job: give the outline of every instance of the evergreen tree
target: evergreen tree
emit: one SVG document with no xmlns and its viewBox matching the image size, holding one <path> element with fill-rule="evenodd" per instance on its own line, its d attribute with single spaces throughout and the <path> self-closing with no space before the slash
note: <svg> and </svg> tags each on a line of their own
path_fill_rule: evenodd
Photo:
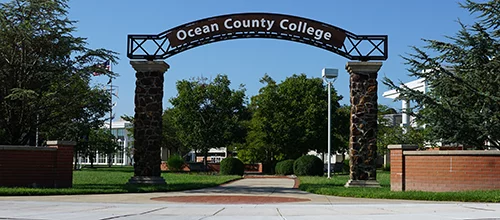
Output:
<svg viewBox="0 0 500 220">
<path fill-rule="evenodd" d="M 434 40 L 423 40 L 428 44 L 423 48 L 413 47 L 414 53 L 405 58 L 409 67 L 410 75 L 425 79 L 431 88 L 426 94 L 405 87 L 401 88 L 388 79 L 384 79 L 386 84 L 400 92 L 404 98 L 415 101 L 416 105 L 412 112 L 419 122 L 425 124 L 429 129 L 426 138 L 431 141 L 440 141 L 446 143 L 454 143 L 481 148 L 488 142 L 495 147 L 500 148 L 500 31 L 500 1 L 496 0 L 480 3 L 467 0 L 462 7 L 473 13 L 479 14 L 478 21 L 469 26 L 459 22 L 461 28 L 454 37 L 449 37 L 449 42 Z"/>
</svg>

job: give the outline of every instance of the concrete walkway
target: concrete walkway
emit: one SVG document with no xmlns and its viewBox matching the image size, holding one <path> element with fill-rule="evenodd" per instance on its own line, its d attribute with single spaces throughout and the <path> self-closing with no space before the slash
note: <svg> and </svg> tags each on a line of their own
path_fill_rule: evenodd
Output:
<svg viewBox="0 0 500 220">
<path fill-rule="evenodd" d="M 293 188 L 294 180 L 290 179 L 262 178 L 251 178 L 240 180 L 218 187 L 180 192 L 132 194 L 83 195 L 69 196 L 37 196 L 15 197 L 0 197 L 0 219 L 118 219 L 122 220 L 141 219 L 303 219 L 330 219 L 334 217 L 344 219 L 423 219 L 427 220 L 436 219 L 500 219 L 500 204 L 490 203 L 469 203 L 416 201 L 350 198 L 318 195 L 307 193 Z M 194 200 L 182 203 L 154 200 L 150 198 L 167 197 L 200 196 L 215 196 L 242 196 L 245 200 L 245 204 L 204 204 L 198 203 Z M 267 196 L 271 202 L 273 197 L 282 197 L 306 199 L 310 201 L 284 203 L 260 203 L 252 202 L 252 196 Z"/>
</svg>

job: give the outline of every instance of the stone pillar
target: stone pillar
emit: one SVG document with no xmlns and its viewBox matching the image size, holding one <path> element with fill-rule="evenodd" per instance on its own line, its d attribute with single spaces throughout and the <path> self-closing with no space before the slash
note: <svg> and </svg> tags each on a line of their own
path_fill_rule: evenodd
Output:
<svg viewBox="0 0 500 220">
<path fill-rule="evenodd" d="M 377 74 L 382 65 L 382 62 L 347 62 L 346 69 L 350 75 L 350 99 L 351 105 L 349 150 L 350 160 L 350 180 L 346 183 L 345 187 L 380 187 L 380 184 L 376 181 L 377 137 L 377 114 L 378 110 L 377 101 Z"/>
<path fill-rule="evenodd" d="M 136 71 L 135 105 L 134 126 L 134 176 L 129 180 L 129 184 L 165 184 L 165 180 L 161 176 L 161 164 L 160 151 L 162 136 L 162 116 L 163 108 L 162 104 L 163 96 L 164 74 L 170 66 L 163 61 L 131 61 L 130 63 Z"/>
</svg>

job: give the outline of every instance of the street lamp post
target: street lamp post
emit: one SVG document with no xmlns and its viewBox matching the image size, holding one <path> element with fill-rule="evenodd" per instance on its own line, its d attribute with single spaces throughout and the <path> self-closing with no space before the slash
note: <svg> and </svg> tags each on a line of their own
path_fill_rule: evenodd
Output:
<svg viewBox="0 0 500 220">
<path fill-rule="evenodd" d="M 322 78 L 327 82 L 328 90 L 328 149 L 327 147 L 328 151 L 327 159 L 328 157 L 327 172 L 327 178 L 330 179 L 331 177 L 331 87 L 333 83 L 336 79 L 338 75 L 338 69 L 328 68 L 324 68 L 322 71 Z"/>
</svg>

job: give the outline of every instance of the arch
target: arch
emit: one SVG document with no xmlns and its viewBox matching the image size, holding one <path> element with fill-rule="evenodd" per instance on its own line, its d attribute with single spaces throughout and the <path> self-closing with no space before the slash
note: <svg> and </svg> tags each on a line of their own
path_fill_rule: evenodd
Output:
<svg viewBox="0 0 500 220">
<path fill-rule="evenodd" d="M 373 60 L 386 60 L 388 56 L 388 35 L 357 35 L 335 26 L 306 18 L 289 15 L 270 13 L 240 13 L 223 15 L 202 19 L 175 27 L 156 35 L 128 35 L 127 46 L 127 58 L 134 59 L 160 60 L 199 46 L 221 41 L 244 38 L 268 38 L 292 41 L 310 45 L 332 52 L 352 60 L 366 61 Z"/>
</svg>

